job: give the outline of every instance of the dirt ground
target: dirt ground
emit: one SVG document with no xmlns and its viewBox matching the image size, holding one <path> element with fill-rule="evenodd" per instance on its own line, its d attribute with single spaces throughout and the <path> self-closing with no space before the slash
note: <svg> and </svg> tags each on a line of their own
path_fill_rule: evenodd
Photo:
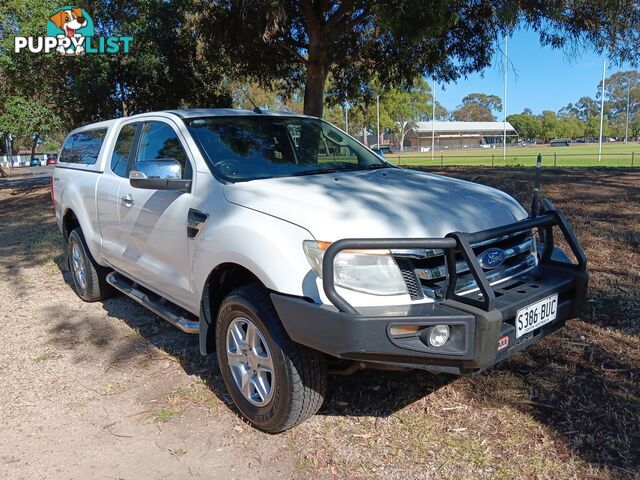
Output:
<svg viewBox="0 0 640 480">
<path fill-rule="evenodd" d="M 214 358 L 200 357 L 196 337 L 181 333 L 123 296 L 92 304 L 82 302 L 72 291 L 50 205 L 48 187 L 42 183 L 0 184 L 0 342 L 0 479 L 72 479 L 305 478 L 587 478 L 640 478 L 640 178 L 639 170 L 545 170 L 543 193 L 568 215 L 589 257 L 591 277 L 590 297 L 581 319 L 570 321 L 567 328 L 478 377 L 462 378 L 418 372 L 398 373 L 363 372 L 347 377 L 331 377 L 329 396 L 319 414 L 293 430 L 274 436 L 255 431 L 238 417 L 225 392 Z M 446 169 L 442 173 L 499 186 L 529 205 L 531 169 Z"/>
</svg>

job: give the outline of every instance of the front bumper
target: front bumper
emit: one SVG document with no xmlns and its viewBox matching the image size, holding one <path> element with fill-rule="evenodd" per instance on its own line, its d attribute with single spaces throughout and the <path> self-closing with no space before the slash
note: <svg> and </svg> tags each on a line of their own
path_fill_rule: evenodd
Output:
<svg viewBox="0 0 640 480">
<path fill-rule="evenodd" d="M 584 303 L 588 280 L 585 257 L 564 217 L 547 202 L 544 215 L 499 228 L 472 234 L 455 233 L 442 239 L 341 240 L 333 244 L 325 254 L 323 269 L 325 292 L 334 305 L 320 305 L 298 298 L 272 293 L 271 298 L 287 332 L 294 341 L 339 358 L 458 374 L 470 373 L 485 369 L 536 342 L 564 325 L 566 320 L 577 316 Z M 333 284 L 333 260 L 338 252 L 347 248 L 443 248 L 449 259 L 449 284 L 443 301 L 399 306 L 353 308 L 337 293 Z M 537 268 L 493 286 L 489 284 L 470 247 L 470 243 L 536 227 L 540 229 L 545 244 Z M 514 322 L 517 310 L 556 293 L 558 297 L 558 310 L 554 321 L 516 339 Z M 479 291 L 462 295 L 455 291 L 455 252 L 464 256 L 477 282 Z M 450 327 L 451 338 L 442 348 L 431 347 L 426 339 L 430 325 L 445 324 Z M 554 247 L 553 228 L 559 227 L 578 262 L 573 263 L 559 250 Z M 391 335 L 390 328 L 400 325 L 418 325 L 421 333 L 398 337 Z"/>
</svg>

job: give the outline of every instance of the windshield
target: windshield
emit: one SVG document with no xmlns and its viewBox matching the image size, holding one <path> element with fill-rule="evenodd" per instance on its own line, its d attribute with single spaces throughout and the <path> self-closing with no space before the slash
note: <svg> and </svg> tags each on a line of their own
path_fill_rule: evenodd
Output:
<svg viewBox="0 0 640 480">
<path fill-rule="evenodd" d="M 268 178 L 381 168 L 388 168 L 389 164 L 350 137 L 331 125 L 318 119 L 291 117 L 278 117 L 266 115 L 246 117 L 210 117 L 185 120 L 187 127 L 216 174 L 225 179 L 234 182 Z"/>
</svg>

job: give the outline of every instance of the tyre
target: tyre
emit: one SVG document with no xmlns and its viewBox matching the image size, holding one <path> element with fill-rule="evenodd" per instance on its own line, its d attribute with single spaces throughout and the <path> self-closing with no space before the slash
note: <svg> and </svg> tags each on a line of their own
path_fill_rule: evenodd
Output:
<svg viewBox="0 0 640 480">
<path fill-rule="evenodd" d="M 67 256 L 70 270 L 75 290 L 79 297 L 88 302 L 98 301 L 109 297 L 113 292 L 113 288 L 106 281 L 106 276 L 109 270 L 97 264 L 88 250 L 82 230 L 78 227 L 73 230 L 69 235 L 67 246 Z"/>
<path fill-rule="evenodd" d="M 216 352 L 222 376 L 230 395 L 237 407 L 254 427 L 270 433 L 278 433 L 293 427 L 315 414 L 322 405 L 326 388 L 326 365 L 324 356 L 320 353 L 295 343 L 288 337 L 264 288 L 255 283 L 232 290 L 223 301 L 218 312 L 216 324 Z"/>
</svg>

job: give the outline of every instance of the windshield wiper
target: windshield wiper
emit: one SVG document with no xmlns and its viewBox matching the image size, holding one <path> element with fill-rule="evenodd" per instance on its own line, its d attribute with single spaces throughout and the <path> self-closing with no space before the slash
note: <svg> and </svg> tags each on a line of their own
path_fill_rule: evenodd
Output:
<svg viewBox="0 0 640 480">
<path fill-rule="evenodd" d="M 332 168 L 334 169 L 315 169 L 297 172 L 286 175 L 287 176 L 301 176 L 318 174 L 327 173 L 334 173 L 346 170 L 342 169 Z"/>
<path fill-rule="evenodd" d="M 360 167 L 361 170 L 373 170 L 378 169 L 391 168 L 391 166 L 386 164 L 374 164 L 363 167 Z"/>
<path fill-rule="evenodd" d="M 387 168 L 392 168 L 388 165 L 380 164 L 372 164 L 374 165 L 362 166 L 355 166 L 351 168 L 343 168 L 345 167 L 338 168 L 314 169 L 287 174 L 286 176 L 301 176 L 318 174 L 329 173 L 335 173 L 352 172 L 368 170 L 380 169 Z"/>
</svg>

